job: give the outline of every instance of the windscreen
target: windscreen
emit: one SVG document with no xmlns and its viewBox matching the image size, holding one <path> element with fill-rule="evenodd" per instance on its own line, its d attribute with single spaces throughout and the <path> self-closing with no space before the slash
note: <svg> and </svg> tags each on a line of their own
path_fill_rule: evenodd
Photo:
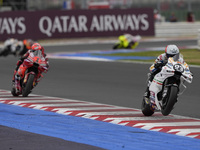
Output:
<svg viewBox="0 0 200 150">
<path fill-rule="evenodd" d="M 42 57 L 42 52 L 39 50 L 35 50 L 37 51 L 33 51 L 34 56 Z"/>
<path fill-rule="evenodd" d="M 180 56 L 179 53 L 177 54 L 172 57 L 174 61 L 179 61 Z"/>
</svg>

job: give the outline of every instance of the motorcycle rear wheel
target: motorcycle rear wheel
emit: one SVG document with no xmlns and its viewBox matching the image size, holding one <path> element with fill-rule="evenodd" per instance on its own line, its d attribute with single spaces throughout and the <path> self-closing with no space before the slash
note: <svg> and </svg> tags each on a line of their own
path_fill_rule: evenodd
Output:
<svg viewBox="0 0 200 150">
<path fill-rule="evenodd" d="M 151 108 L 150 103 L 149 101 L 148 104 L 146 103 L 144 97 L 143 98 L 141 107 L 142 113 L 146 116 L 151 116 L 155 113 L 154 112 Z"/>
<path fill-rule="evenodd" d="M 16 89 L 13 87 L 11 91 L 11 94 L 15 97 L 19 96 L 18 95 L 17 93 L 16 95 Z"/>
<path fill-rule="evenodd" d="M 172 110 L 174 106 L 177 101 L 178 87 L 174 86 L 172 86 L 167 89 L 170 90 L 166 93 L 168 93 L 166 101 L 164 106 L 162 106 L 161 113 L 165 116 L 169 115 Z"/>
<path fill-rule="evenodd" d="M 30 74 L 29 74 L 26 85 L 25 86 L 22 91 L 22 95 L 23 97 L 27 97 L 29 93 L 30 93 L 32 89 L 35 76 L 36 75 Z"/>
</svg>

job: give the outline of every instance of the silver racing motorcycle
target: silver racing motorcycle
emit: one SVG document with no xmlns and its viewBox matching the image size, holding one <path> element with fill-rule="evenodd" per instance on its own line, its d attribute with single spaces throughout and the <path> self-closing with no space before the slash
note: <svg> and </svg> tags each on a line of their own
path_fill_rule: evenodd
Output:
<svg viewBox="0 0 200 150">
<path fill-rule="evenodd" d="M 155 76 L 153 80 L 150 84 L 149 91 L 150 91 L 150 95 L 149 99 L 144 97 L 143 98 L 142 104 L 141 108 L 142 112 L 145 116 L 149 116 L 153 115 L 156 110 L 159 110 L 165 116 L 169 115 L 172 110 L 173 110 L 174 106 L 177 101 L 179 95 L 180 95 L 185 91 L 186 87 L 184 83 L 185 81 L 189 83 L 192 83 L 193 77 L 192 73 L 191 73 L 187 64 L 183 60 L 183 56 L 180 54 L 169 58 L 166 64 L 162 67 L 161 71 L 157 74 Z"/>
</svg>

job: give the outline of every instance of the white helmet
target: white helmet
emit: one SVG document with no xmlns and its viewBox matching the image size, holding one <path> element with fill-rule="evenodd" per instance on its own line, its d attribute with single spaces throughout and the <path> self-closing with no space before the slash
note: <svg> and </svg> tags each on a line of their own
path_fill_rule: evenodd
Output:
<svg viewBox="0 0 200 150">
<path fill-rule="evenodd" d="M 179 54 L 179 50 L 177 46 L 175 45 L 167 45 L 165 49 L 166 56 L 169 58 L 169 57 L 173 57 L 175 55 Z"/>
</svg>

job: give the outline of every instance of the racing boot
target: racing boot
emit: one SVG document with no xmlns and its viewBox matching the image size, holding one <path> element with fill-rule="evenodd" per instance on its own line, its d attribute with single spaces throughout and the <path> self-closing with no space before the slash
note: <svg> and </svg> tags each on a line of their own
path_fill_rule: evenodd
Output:
<svg viewBox="0 0 200 150">
<path fill-rule="evenodd" d="M 22 62 L 23 61 L 19 60 L 16 65 L 16 67 L 14 71 L 14 75 L 13 76 L 12 81 L 15 82 L 15 76 L 17 72 L 17 71 L 22 63 Z"/>
<path fill-rule="evenodd" d="M 17 94 L 21 93 L 22 89 L 21 88 L 20 81 L 21 79 L 19 75 L 17 73 L 15 76 L 15 86 L 16 92 Z"/>
<path fill-rule="evenodd" d="M 150 94 L 149 87 L 148 85 L 145 91 L 144 96 L 144 97 L 149 98 Z"/>
<path fill-rule="evenodd" d="M 155 103 L 156 102 L 151 100 L 151 105 L 150 106 L 152 111 L 155 111 L 157 108 Z"/>
<path fill-rule="evenodd" d="M 155 76 L 150 73 L 148 73 L 148 79 L 147 83 L 148 81 L 147 87 L 144 94 L 144 97 L 149 98 L 150 94 L 149 88 L 154 77 Z"/>
<path fill-rule="evenodd" d="M 12 79 L 12 83 L 15 83 L 15 76 L 17 72 L 18 71 L 14 70 L 14 74 Z"/>
<path fill-rule="evenodd" d="M 147 75 L 148 77 L 148 81 L 146 82 L 148 82 L 146 91 L 145 92 L 144 96 L 148 98 L 149 98 L 150 94 L 149 88 L 154 78 L 155 74 L 155 72 L 151 73 L 148 73 Z"/>
<path fill-rule="evenodd" d="M 152 111 L 155 111 L 157 108 L 155 101 L 155 94 L 156 93 L 152 92 L 150 94 L 150 106 Z"/>
</svg>

